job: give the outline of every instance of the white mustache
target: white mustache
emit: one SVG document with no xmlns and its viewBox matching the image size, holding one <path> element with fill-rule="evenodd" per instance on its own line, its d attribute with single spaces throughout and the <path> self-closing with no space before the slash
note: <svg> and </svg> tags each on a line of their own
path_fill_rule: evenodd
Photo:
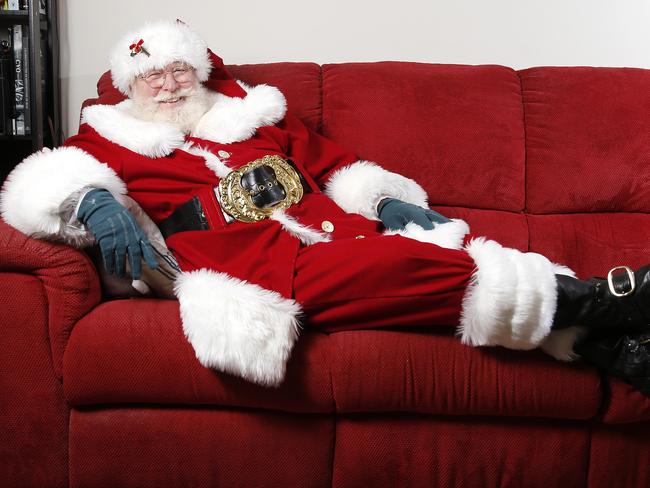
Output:
<svg viewBox="0 0 650 488">
<path fill-rule="evenodd" d="M 153 98 L 157 102 L 163 102 L 172 99 L 186 97 L 192 94 L 194 90 L 193 88 L 183 88 L 171 93 L 160 93 Z"/>
</svg>

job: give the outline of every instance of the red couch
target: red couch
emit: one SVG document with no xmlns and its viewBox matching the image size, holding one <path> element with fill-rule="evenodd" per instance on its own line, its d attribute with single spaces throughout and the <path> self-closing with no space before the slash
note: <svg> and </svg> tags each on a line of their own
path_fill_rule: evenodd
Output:
<svg viewBox="0 0 650 488">
<path fill-rule="evenodd" d="M 321 487 L 402 486 L 625 487 L 650 485 L 650 401 L 621 381 L 606 379 L 584 364 L 562 364 L 538 351 L 524 352 L 462 346 L 449 328 L 396 328 L 325 333 L 305 328 L 291 358 L 285 383 L 279 389 L 266 389 L 201 367 L 182 333 L 177 301 L 154 299 L 104 300 L 95 268 L 85 253 L 60 245 L 30 239 L 0 222 L 0 419 L 0 471 L 7 486 L 143 487 L 228 486 Z M 278 86 L 287 96 L 289 107 L 309 125 L 366 157 L 418 181 L 427 189 L 433 207 L 447 215 L 465 219 L 474 231 L 516 248 L 539 252 L 574 269 L 581 276 L 602 274 L 613 264 L 642 265 L 650 259 L 650 70 L 593 68 L 535 68 L 517 71 L 501 66 L 466 66 L 387 62 L 331 65 L 285 63 L 231 67 L 233 75 L 252 84 L 265 82 Z M 102 102 L 116 99 L 106 75 L 99 84 Z"/>
</svg>

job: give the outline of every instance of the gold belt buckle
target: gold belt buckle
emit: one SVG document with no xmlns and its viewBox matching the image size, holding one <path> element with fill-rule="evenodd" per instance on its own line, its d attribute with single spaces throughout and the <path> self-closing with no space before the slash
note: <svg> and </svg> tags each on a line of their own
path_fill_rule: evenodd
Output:
<svg viewBox="0 0 650 488">
<path fill-rule="evenodd" d="M 267 155 L 245 165 L 238 169 L 232 171 L 219 182 L 219 195 L 223 210 L 236 219 L 242 222 L 248 223 L 262 220 L 270 216 L 272 212 L 278 209 L 285 209 L 300 201 L 303 195 L 303 187 L 298 173 L 286 160 L 276 155 Z M 265 165 L 271 167 L 274 171 L 277 179 L 284 189 L 286 196 L 283 200 L 268 208 L 259 208 L 253 202 L 248 190 L 242 187 L 241 180 L 245 173 L 256 168 Z"/>
</svg>

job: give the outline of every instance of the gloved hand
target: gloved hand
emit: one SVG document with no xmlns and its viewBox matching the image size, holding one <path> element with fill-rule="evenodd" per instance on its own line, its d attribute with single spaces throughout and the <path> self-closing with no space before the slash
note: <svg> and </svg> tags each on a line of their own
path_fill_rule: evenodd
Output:
<svg viewBox="0 0 650 488">
<path fill-rule="evenodd" d="M 409 222 L 413 222 L 419 225 L 426 230 L 430 230 L 434 228 L 435 224 L 440 224 L 452 221 L 451 220 L 432 210 L 428 209 L 393 198 L 385 198 L 378 204 L 378 216 L 386 228 L 393 230 L 399 230 L 404 229 Z"/>
<path fill-rule="evenodd" d="M 104 189 L 93 189 L 85 195 L 79 206 L 77 217 L 92 233 L 99 244 L 106 269 L 109 273 L 115 272 L 119 277 L 125 276 L 126 256 L 128 252 L 131 275 L 133 279 L 139 279 L 141 275 L 141 260 L 143 256 L 148 266 L 154 270 L 158 265 L 151 244 L 131 213 L 124 206 L 117 202 L 110 192 Z"/>
</svg>

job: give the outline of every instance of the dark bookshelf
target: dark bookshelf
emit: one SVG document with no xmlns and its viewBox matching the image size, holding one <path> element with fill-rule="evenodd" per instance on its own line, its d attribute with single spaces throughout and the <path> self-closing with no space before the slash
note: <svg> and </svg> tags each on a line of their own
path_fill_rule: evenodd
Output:
<svg viewBox="0 0 650 488">
<path fill-rule="evenodd" d="M 31 153 L 44 147 L 56 147 L 62 143 L 59 59 L 58 0 L 46 0 L 46 14 L 40 13 L 39 0 L 27 0 L 27 10 L 0 10 L 0 28 L 6 33 L 16 25 L 21 25 L 23 38 L 28 38 L 28 51 L 29 63 L 22 69 L 27 69 L 29 73 L 25 80 L 24 89 L 29 101 L 30 134 L 24 135 L 9 134 L 10 130 L 5 124 L 5 133 L 0 133 L 0 183 L 13 168 L 13 167 Z M 14 83 L 10 79 L 2 81 Z"/>
</svg>

